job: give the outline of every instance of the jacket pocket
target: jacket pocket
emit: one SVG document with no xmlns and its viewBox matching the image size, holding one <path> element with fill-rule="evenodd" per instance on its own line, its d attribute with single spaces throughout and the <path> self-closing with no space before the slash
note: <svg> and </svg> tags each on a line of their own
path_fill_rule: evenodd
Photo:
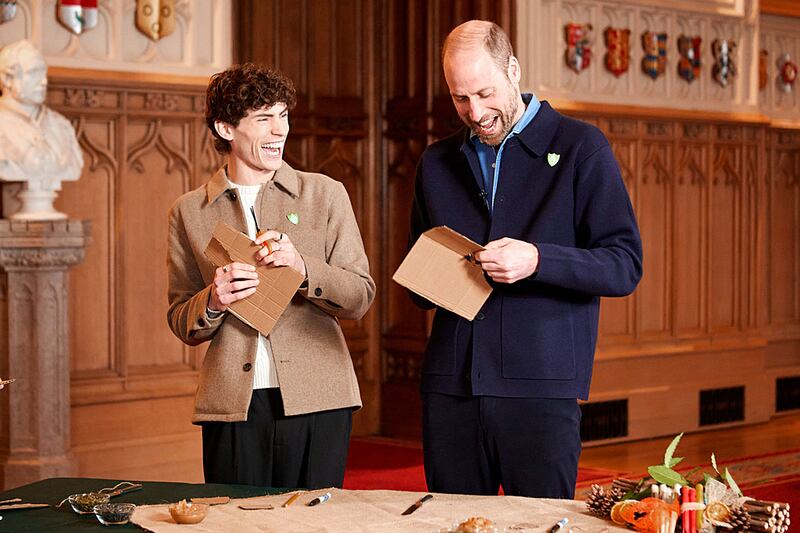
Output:
<svg viewBox="0 0 800 533">
<path fill-rule="evenodd" d="M 459 341 L 458 337 L 461 320 L 458 316 L 442 309 L 437 309 L 425 354 L 422 372 L 423 374 L 444 375 L 454 375 L 456 367 L 456 358 Z"/>
<path fill-rule="evenodd" d="M 523 297 L 505 297 L 502 302 L 501 323 L 502 335 L 502 374 L 504 378 L 519 379 L 564 380 L 573 380 L 576 376 L 576 362 L 574 328 L 575 314 L 578 308 L 570 302 L 551 298 Z"/>
<path fill-rule="evenodd" d="M 304 256 L 308 256 L 320 258 L 327 260 L 325 252 L 325 242 L 326 232 L 324 229 L 304 228 L 293 227 L 284 229 L 284 231 L 300 254 Z"/>
</svg>

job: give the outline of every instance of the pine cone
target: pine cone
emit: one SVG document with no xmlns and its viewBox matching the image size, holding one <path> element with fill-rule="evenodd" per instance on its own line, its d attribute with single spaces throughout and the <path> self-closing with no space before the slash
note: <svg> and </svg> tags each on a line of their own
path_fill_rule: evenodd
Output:
<svg viewBox="0 0 800 533">
<path fill-rule="evenodd" d="M 589 512 L 596 516 L 603 518 L 609 518 L 611 509 L 616 502 L 621 500 L 624 494 L 615 488 L 607 492 L 601 485 L 593 484 L 589 493 L 586 498 L 586 504 Z"/>
<path fill-rule="evenodd" d="M 741 506 L 738 506 L 731 508 L 728 522 L 732 527 L 734 532 L 746 531 L 749 529 L 750 517 L 749 513 Z"/>
</svg>

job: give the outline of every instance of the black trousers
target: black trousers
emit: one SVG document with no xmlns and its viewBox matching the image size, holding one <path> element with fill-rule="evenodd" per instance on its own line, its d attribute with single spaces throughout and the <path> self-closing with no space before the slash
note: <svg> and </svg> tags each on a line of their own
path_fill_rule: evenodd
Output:
<svg viewBox="0 0 800 533">
<path fill-rule="evenodd" d="M 204 478 L 207 483 L 243 484 L 285 488 L 307 488 L 342 487 L 352 424 L 352 409 L 348 408 L 285 417 L 279 389 L 258 389 L 253 391 L 246 422 L 211 422 L 202 424 Z"/>
<path fill-rule="evenodd" d="M 435 492 L 487 495 L 496 495 L 501 484 L 506 495 L 551 498 L 573 498 L 580 452 L 580 409 L 575 399 L 502 398 L 496 397 L 462 397 L 431 393 L 422 393 L 424 465 L 428 489 Z"/>
</svg>

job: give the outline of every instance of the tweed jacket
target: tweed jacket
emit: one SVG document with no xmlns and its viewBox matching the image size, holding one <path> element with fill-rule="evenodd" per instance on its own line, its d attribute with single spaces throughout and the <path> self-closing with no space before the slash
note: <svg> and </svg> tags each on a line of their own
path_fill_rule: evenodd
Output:
<svg viewBox="0 0 800 533">
<path fill-rule="evenodd" d="M 361 319 L 374 299 L 375 290 L 363 244 L 347 192 L 342 184 L 324 175 L 296 171 L 284 162 L 270 182 L 262 186 L 255 203 L 260 227 L 286 233 L 305 261 L 308 281 L 294 297 L 268 337 L 273 353 L 285 414 L 294 415 L 347 407 L 359 408 L 361 404 L 359 389 L 350 355 L 338 319 Z M 202 366 L 196 396 L 193 424 L 208 421 L 236 422 L 246 420 L 251 397 L 258 332 L 229 313 L 212 319 L 206 311 L 216 267 L 203 255 L 217 222 L 223 221 L 246 234 L 246 221 L 235 191 L 228 184 L 223 167 L 205 185 L 180 197 L 171 208 L 169 216 L 168 269 L 168 323 L 174 334 L 187 345 L 196 345 L 210 341 Z"/>
<path fill-rule="evenodd" d="M 440 307 L 436 311 L 422 369 L 421 391 L 465 396 L 474 395 L 533 398 L 588 398 L 598 326 L 600 296 L 625 296 L 634 290 L 642 275 L 642 248 L 636 218 L 610 144 L 598 128 L 562 115 L 544 101 L 532 122 L 505 144 L 492 214 L 488 210 L 479 160 L 470 143 L 468 130 L 464 129 L 426 148 L 418 167 L 410 241 L 415 242 L 421 233 L 432 227 L 446 225 L 480 244 L 508 237 L 536 244 L 540 255 L 537 274 L 511 284 L 491 282 L 494 290 L 472 323 Z M 434 304 L 415 296 L 416 303 L 430 309 Z"/>
</svg>

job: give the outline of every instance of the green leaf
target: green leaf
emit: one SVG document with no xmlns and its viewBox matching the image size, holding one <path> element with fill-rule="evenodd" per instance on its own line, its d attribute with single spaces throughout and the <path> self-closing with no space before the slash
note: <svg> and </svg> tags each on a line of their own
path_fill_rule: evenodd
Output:
<svg viewBox="0 0 800 533">
<path fill-rule="evenodd" d="M 666 466 L 673 468 L 678 464 L 685 458 L 681 457 L 675 457 L 670 460 L 670 464 Z"/>
<path fill-rule="evenodd" d="M 723 476 L 722 475 L 719 471 L 714 453 L 712 453 L 711 456 L 711 460 L 712 466 L 719 476 Z"/>
<path fill-rule="evenodd" d="M 727 467 L 726 466 L 725 473 L 725 478 L 728 484 L 733 491 L 740 496 L 743 495 L 737 484 L 732 477 Z"/>
<path fill-rule="evenodd" d="M 648 468 L 648 472 L 652 478 L 661 483 L 663 483 L 671 487 L 676 484 L 680 484 L 684 486 L 688 485 L 688 481 L 677 472 L 663 465 L 656 465 Z"/>
<path fill-rule="evenodd" d="M 668 467 L 675 466 L 671 464 L 673 455 L 678 444 L 683 436 L 683 432 L 674 438 L 670 444 L 667 448 L 665 452 L 664 459 L 664 466 Z"/>
</svg>

